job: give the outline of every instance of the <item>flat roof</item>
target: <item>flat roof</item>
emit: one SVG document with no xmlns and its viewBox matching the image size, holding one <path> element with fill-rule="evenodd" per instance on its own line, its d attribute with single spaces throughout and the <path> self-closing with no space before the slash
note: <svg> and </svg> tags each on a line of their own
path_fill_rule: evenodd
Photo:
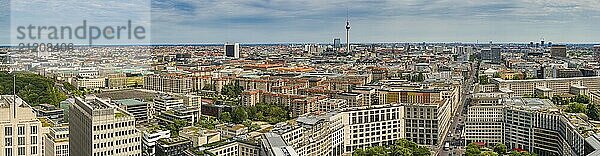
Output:
<svg viewBox="0 0 600 156">
<path fill-rule="evenodd" d="M 132 106 L 140 105 L 144 105 L 147 104 L 143 102 L 135 99 L 124 99 L 120 100 L 112 100 L 115 102 L 121 105 Z"/>
</svg>

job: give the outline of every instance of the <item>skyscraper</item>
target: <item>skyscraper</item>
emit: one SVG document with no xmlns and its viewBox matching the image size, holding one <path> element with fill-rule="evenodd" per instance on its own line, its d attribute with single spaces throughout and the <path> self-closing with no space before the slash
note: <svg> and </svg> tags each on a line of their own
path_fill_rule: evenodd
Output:
<svg viewBox="0 0 600 156">
<path fill-rule="evenodd" d="M 334 48 L 338 49 L 341 48 L 341 39 L 339 38 L 334 38 L 333 43 Z"/>
<path fill-rule="evenodd" d="M 141 155 L 141 137 L 140 133 L 135 127 L 135 120 L 133 115 L 99 98 L 93 97 L 87 97 L 83 99 L 76 96 L 75 103 L 70 106 L 69 126 L 69 150 L 71 155 L 101 156 L 102 155 Z"/>
<path fill-rule="evenodd" d="M 239 43 L 235 43 L 231 44 L 227 43 L 224 45 L 224 49 L 225 55 L 223 56 L 235 58 L 240 58 L 240 47 Z"/>
</svg>

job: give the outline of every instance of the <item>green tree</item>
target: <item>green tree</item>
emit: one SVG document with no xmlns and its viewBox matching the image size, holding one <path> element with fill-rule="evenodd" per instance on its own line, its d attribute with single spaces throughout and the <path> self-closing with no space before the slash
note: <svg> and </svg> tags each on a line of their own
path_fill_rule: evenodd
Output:
<svg viewBox="0 0 600 156">
<path fill-rule="evenodd" d="M 244 108 L 242 107 L 236 107 L 234 110 L 233 115 L 234 113 L 233 118 L 233 122 L 236 123 L 242 123 L 244 121 L 248 119 L 248 115 Z"/>
<path fill-rule="evenodd" d="M 566 110 L 564 111 L 571 113 L 582 113 L 586 112 L 586 106 L 584 104 L 576 102 L 571 102 L 573 103 L 569 103 Z"/>
<path fill-rule="evenodd" d="M 580 95 L 582 94 L 578 95 L 575 97 L 574 98 L 572 101 L 584 104 L 589 104 L 590 101 L 588 96 L 584 95 Z"/>
<path fill-rule="evenodd" d="M 168 131 L 169 129 L 170 131 L 171 137 L 178 137 L 179 135 L 179 131 L 188 124 L 187 121 L 183 120 L 175 119 L 172 123 L 168 123 L 166 127 Z"/>
<path fill-rule="evenodd" d="M 507 150 L 507 146 L 503 144 L 499 143 L 495 145 L 493 149 L 493 151 L 499 154 L 499 155 L 503 155 L 506 154 Z"/>
<path fill-rule="evenodd" d="M 479 82 L 482 86 L 483 85 L 489 84 L 488 77 L 484 75 L 480 76 L 479 77 Z"/>
<path fill-rule="evenodd" d="M 223 112 L 222 114 L 221 112 L 220 119 L 222 121 L 228 123 L 232 122 L 232 118 L 229 112 Z"/>
<path fill-rule="evenodd" d="M 473 144 L 475 143 L 471 143 L 467 145 L 466 152 L 465 151 L 466 156 L 478 156 L 482 153 L 481 152 L 479 145 Z"/>
<path fill-rule="evenodd" d="M 499 154 L 495 152 L 491 151 L 484 151 L 478 156 L 498 156 Z"/>
<path fill-rule="evenodd" d="M 600 116 L 597 106 L 594 104 L 588 104 L 587 106 L 587 110 L 586 114 L 590 119 L 598 121 L 600 117 Z"/>
</svg>

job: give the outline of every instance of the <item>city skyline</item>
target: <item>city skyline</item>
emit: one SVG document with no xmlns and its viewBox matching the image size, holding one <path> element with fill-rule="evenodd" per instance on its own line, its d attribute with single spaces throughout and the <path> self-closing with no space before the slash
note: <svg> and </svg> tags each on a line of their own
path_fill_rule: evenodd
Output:
<svg viewBox="0 0 600 156">
<path fill-rule="evenodd" d="M 151 0 L 152 43 L 220 43 L 229 42 L 252 43 L 329 43 L 334 38 L 345 38 L 345 18 L 348 14 L 353 27 L 351 31 L 351 43 L 398 42 L 474 42 L 485 43 L 490 41 L 499 42 L 516 42 L 525 43 L 543 39 L 557 43 L 597 43 L 598 39 L 593 35 L 600 33 L 594 26 L 600 24 L 600 9 L 597 1 L 576 0 L 572 1 L 555 0 L 551 1 L 527 1 L 515 0 L 496 2 L 473 0 L 466 1 L 448 0 L 414 1 L 386 1 L 370 0 L 325 2 L 317 1 L 299 1 L 295 2 L 275 1 L 185 1 L 173 0 L 165 1 Z M 0 0 L 0 24 L 0 33 L 9 34 L 10 10 L 9 0 Z M 122 11 L 107 12 L 107 17 L 127 13 Z M 10 42 L 6 34 L 1 36 L 0 43 L 5 44 Z M 121 6 L 96 6 L 107 9 L 125 9 Z"/>
</svg>

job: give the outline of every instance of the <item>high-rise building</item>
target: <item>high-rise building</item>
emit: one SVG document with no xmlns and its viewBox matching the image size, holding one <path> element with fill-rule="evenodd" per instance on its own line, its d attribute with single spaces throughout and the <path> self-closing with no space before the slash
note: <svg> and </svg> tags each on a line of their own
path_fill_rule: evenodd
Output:
<svg viewBox="0 0 600 156">
<path fill-rule="evenodd" d="M 224 45 L 224 56 L 229 57 L 236 58 L 240 58 L 240 45 L 239 43 L 235 43 L 231 44 L 228 43 Z"/>
<path fill-rule="evenodd" d="M 42 137 L 43 135 L 41 131 L 42 126 L 40 121 L 36 117 L 31 107 L 27 103 L 17 96 L 9 95 L 0 95 L 0 138 L 3 138 L 0 142 L 0 155 L 9 156 L 37 156 L 42 155 Z"/>
<path fill-rule="evenodd" d="M 114 155 L 141 155 L 141 137 L 140 133 L 135 127 L 135 119 L 133 115 L 106 101 L 96 97 L 87 97 L 84 99 L 76 97 L 75 102 L 70 108 L 69 123 L 70 121 L 69 134 L 69 150 L 71 155 L 84 155 L 91 156 Z"/>
<path fill-rule="evenodd" d="M 489 49 L 482 49 L 480 53 L 480 56 L 482 60 L 485 60 L 496 63 L 499 63 L 501 58 L 501 50 L 503 50 L 499 47 L 493 47 Z"/>
<path fill-rule="evenodd" d="M 563 58 L 567 57 L 567 49 L 566 45 L 554 45 L 550 48 L 551 56 L 556 58 L 558 57 Z"/>
<path fill-rule="evenodd" d="M 341 42 L 340 38 L 336 38 L 333 40 L 333 44 L 334 48 L 338 49 L 341 48 Z"/>
</svg>

